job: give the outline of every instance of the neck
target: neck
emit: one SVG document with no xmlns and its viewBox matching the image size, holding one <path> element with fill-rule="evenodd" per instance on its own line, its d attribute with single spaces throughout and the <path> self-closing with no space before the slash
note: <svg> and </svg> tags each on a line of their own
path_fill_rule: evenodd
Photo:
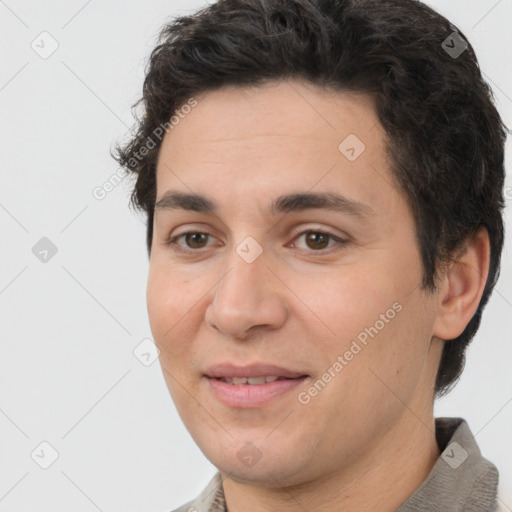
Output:
<svg viewBox="0 0 512 512">
<path fill-rule="evenodd" d="M 223 486 L 228 512 L 262 512 L 279 510 L 283 512 L 295 512 L 302 509 L 312 512 L 323 512 L 341 509 L 345 512 L 369 512 L 377 510 L 381 512 L 395 512 L 415 491 L 426 479 L 440 455 L 435 435 L 435 421 L 431 410 L 426 418 L 419 419 L 407 408 L 399 422 L 382 438 L 376 446 L 366 452 L 355 464 L 332 473 L 294 486 L 275 488 L 275 481 L 272 488 L 256 487 L 231 480 L 223 474 L 224 480 Z"/>
</svg>

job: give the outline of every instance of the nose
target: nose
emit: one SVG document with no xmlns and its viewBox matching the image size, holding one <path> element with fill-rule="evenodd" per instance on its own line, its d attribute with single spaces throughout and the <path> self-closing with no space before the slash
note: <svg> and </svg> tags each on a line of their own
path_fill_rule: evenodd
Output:
<svg viewBox="0 0 512 512">
<path fill-rule="evenodd" d="M 251 329 L 258 330 L 257 328 L 274 330 L 282 326 L 286 321 L 288 313 L 285 296 L 285 286 L 281 280 L 276 277 L 276 271 L 269 268 L 268 263 L 263 253 L 252 263 L 245 262 L 238 254 L 234 253 L 229 269 L 218 284 L 212 301 L 208 306 L 205 313 L 205 320 L 209 326 L 231 338 L 246 339 Z"/>
</svg>

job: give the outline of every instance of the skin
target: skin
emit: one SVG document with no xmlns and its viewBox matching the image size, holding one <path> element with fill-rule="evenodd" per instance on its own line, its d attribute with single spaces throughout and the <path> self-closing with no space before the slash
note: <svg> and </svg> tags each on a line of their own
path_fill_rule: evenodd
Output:
<svg viewBox="0 0 512 512">
<path fill-rule="evenodd" d="M 434 384 L 443 341 L 460 335 L 476 310 L 487 278 L 490 245 L 486 231 L 481 229 L 467 245 L 466 253 L 441 276 L 437 293 L 428 295 L 420 289 L 422 270 L 412 214 L 402 194 L 394 187 L 382 129 L 369 96 L 332 92 L 296 80 L 275 82 L 256 88 L 227 87 L 195 96 L 199 104 L 164 137 L 157 167 L 157 202 L 167 190 L 205 194 L 219 204 L 219 216 L 182 210 L 156 212 L 147 290 L 149 320 L 168 387 L 183 422 L 202 452 L 221 471 L 228 512 L 285 511 L 394 511 L 422 484 L 440 455 L 435 436 L 433 409 Z M 250 409 L 228 407 L 214 398 L 202 373 L 210 364 L 228 361 L 240 365 L 261 362 L 273 363 L 311 376 L 298 389 L 279 397 L 263 407 Z M 270 216 L 266 210 L 272 199 L 284 193 L 307 192 L 336 192 L 370 206 L 376 213 L 364 222 L 344 213 L 317 209 Z M 307 391 L 350 346 L 352 341 L 397 302 L 403 307 L 307 405 L 297 401 L 298 392 Z M 349 161 L 337 148 L 348 134 L 356 134 L 367 148 L 354 162 Z M 259 242 L 263 253 L 250 265 L 237 254 L 236 247 L 249 235 Z M 249 442 L 256 446 L 262 457 L 249 468 L 236 455 Z M 308 240 L 305 230 L 322 229 L 350 242 L 341 246 L 334 239 Z M 189 253 L 181 253 L 165 243 L 168 238 L 189 232 L 211 234 L 206 239 L 181 237 L 176 244 Z"/>
</svg>

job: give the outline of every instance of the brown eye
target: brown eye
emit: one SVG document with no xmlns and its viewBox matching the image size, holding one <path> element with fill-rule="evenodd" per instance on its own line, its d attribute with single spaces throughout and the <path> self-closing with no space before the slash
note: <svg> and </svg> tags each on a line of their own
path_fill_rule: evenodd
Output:
<svg viewBox="0 0 512 512">
<path fill-rule="evenodd" d="M 165 244 L 169 246 L 175 250 L 179 252 L 190 252 L 207 247 L 205 243 L 211 235 L 207 233 L 199 232 L 187 232 L 180 235 L 175 236 L 166 241 Z M 178 241 L 183 238 L 185 239 L 185 245 L 183 245 Z"/>
<path fill-rule="evenodd" d="M 337 245 L 341 248 L 349 242 L 340 238 L 328 232 L 325 232 L 321 230 L 308 230 L 301 233 L 295 240 L 299 240 L 300 238 L 305 237 L 305 243 L 306 247 L 304 249 L 310 252 L 321 252 L 334 246 L 332 245 Z M 336 243 L 329 245 L 329 240 L 332 240 Z"/>
<path fill-rule="evenodd" d="M 208 236 L 210 236 L 206 233 L 194 232 L 184 233 L 185 240 L 187 245 L 187 247 L 193 248 L 200 248 L 204 247 L 201 244 L 206 241 Z M 199 244 L 199 247 L 197 245 L 195 244 Z"/>
<path fill-rule="evenodd" d="M 327 247 L 330 236 L 324 233 L 318 232 L 308 232 L 306 235 L 306 242 L 310 248 L 315 249 L 324 249 Z"/>
<path fill-rule="evenodd" d="M 318 253 L 322 254 L 334 246 L 339 246 L 334 248 L 335 251 L 343 249 L 350 241 L 344 240 L 336 236 L 331 233 L 320 230 L 310 230 L 302 231 L 295 239 L 296 241 L 305 236 L 305 247 L 298 247 L 310 253 Z M 177 252 L 188 253 L 198 252 L 202 249 L 207 248 L 208 239 L 213 237 L 209 233 L 201 232 L 185 232 L 180 235 L 174 236 L 164 243 Z M 180 239 L 185 239 L 185 245 L 179 242 Z M 292 246 L 296 247 L 295 242 Z M 330 241 L 334 242 L 329 245 Z"/>
</svg>

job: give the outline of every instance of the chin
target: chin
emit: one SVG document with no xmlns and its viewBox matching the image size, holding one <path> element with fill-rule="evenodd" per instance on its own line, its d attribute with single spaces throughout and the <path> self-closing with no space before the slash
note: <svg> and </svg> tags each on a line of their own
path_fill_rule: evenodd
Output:
<svg viewBox="0 0 512 512">
<path fill-rule="evenodd" d="M 244 468 L 235 462 L 223 461 L 214 465 L 224 476 L 238 483 L 250 485 L 255 485 L 270 488 L 276 488 L 289 487 L 301 484 L 305 481 L 305 476 L 301 478 L 302 470 L 295 468 L 291 468 L 289 461 L 266 463 L 262 461 L 250 468 Z"/>
<path fill-rule="evenodd" d="M 205 457 L 224 475 L 239 483 L 255 485 L 261 485 L 267 487 L 280 487 L 300 484 L 307 478 L 305 469 L 311 467 L 310 462 L 301 459 L 305 456 L 303 451 L 298 450 L 292 446 L 287 446 L 278 439 L 273 443 L 265 442 L 265 435 L 259 436 L 260 442 L 254 444 L 229 437 L 226 433 L 226 440 L 230 439 L 224 445 L 218 438 L 208 443 L 197 443 Z"/>
</svg>

